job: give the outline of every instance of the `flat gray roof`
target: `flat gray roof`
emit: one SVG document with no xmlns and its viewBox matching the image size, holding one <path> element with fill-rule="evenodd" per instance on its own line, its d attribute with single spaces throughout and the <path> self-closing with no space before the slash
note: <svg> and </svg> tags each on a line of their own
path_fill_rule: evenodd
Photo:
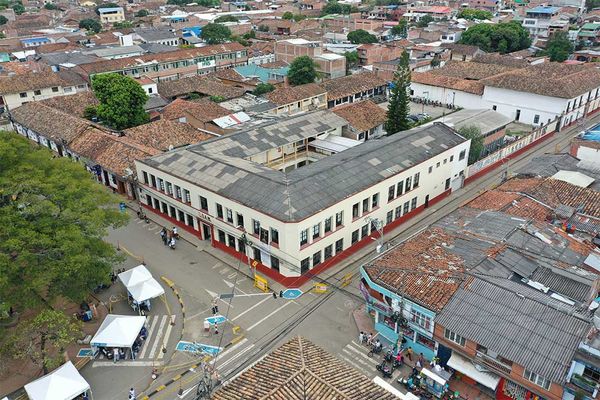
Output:
<svg viewBox="0 0 600 400">
<path fill-rule="evenodd" d="M 482 134 L 485 134 L 504 127 L 512 122 L 513 120 L 493 110 L 479 109 L 463 109 L 437 119 L 436 121 L 442 122 L 458 130 L 463 127 L 471 126 L 475 126 L 479 128 Z"/>
<path fill-rule="evenodd" d="M 377 183 L 462 143 L 466 140 L 444 124 L 437 124 L 398 133 L 391 136 L 370 140 L 360 145 L 286 173 L 243 159 L 255 154 L 344 126 L 348 123 L 330 111 L 324 110 L 275 121 L 252 129 L 213 139 L 147 159 L 141 162 L 283 221 L 299 221 L 314 214 L 372 186 Z"/>
</svg>

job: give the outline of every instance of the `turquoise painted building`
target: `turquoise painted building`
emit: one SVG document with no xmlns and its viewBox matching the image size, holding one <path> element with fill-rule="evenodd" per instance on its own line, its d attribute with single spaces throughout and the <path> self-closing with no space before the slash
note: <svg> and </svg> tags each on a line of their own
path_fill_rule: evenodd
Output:
<svg viewBox="0 0 600 400">
<path fill-rule="evenodd" d="M 416 356 L 422 353 L 427 360 L 431 360 L 437 353 L 437 344 L 433 338 L 435 312 L 403 295 L 389 290 L 382 286 L 372 281 L 365 269 L 361 266 L 360 270 L 361 276 L 360 289 L 366 302 L 367 311 L 374 318 L 375 328 L 383 343 L 394 344 L 405 338 L 404 348 L 411 347 Z"/>
<path fill-rule="evenodd" d="M 259 79 L 262 83 L 266 83 L 270 81 L 282 81 L 287 74 L 290 67 L 266 68 L 262 66 L 254 64 L 249 64 L 247 65 L 235 67 L 235 71 L 245 78 L 251 78 L 255 77 Z"/>
</svg>

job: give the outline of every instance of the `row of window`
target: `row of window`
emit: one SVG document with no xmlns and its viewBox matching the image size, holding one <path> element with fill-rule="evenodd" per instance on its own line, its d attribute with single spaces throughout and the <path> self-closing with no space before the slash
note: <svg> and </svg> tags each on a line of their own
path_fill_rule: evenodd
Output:
<svg viewBox="0 0 600 400">
<path fill-rule="evenodd" d="M 342 238 L 335 242 L 335 245 L 331 244 L 325 247 L 322 251 L 320 250 L 316 252 L 310 257 L 305 258 L 301 262 L 301 275 L 308 271 L 311 267 L 311 260 L 313 268 L 317 266 L 323 262 L 336 255 L 343 251 L 344 242 Z"/>
<path fill-rule="evenodd" d="M 191 215 L 175 207 L 149 195 L 146 195 L 146 203 L 154 209 L 159 211 L 168 216 L 193 228 L 194 226 L 194 217 Z"/>
<path fill-rule="evenodd" d="M 258 220 L 252 219 L 252 233 L 260 239 L 263 243 L 275 245 L 279 245 L 279 234 L 277 229 L 271 228 L 267 229 L 263 228 Z M 243 215 L 237 212 L 236 211 L 234 220 L 234 211 L 220 204 L 216 203 L 216 214 L 218 218 L 230 224 L 235 225 L 235 227 L 245 229 Z M 201 208 L 208 213 L 208 203 L 205 197 L 200 196 L 200 200 Z"/>
<path fill-rule="evenodd" d="M 194 59 L 188 60 L 182 60 L 175 62 L 159 64 L 132 69 L 124 70 L 124 73 L 128 75 L 137 75 L 143 72 L 156 71 L 165 70 L 196 65 L 200 63 L 204 63 L 214 61 L 229 59 L 233 59 L 240 58 L 248 56 L 244 50 L 243 52 L 223 54 L 209 57 L 199 57 Z"/>
<path fill-rule="evenodd" d="M 584 102 L 583 97 L 584 99 L 584 95 L 579 96 L 581 97 L 575 99 L 573 102 L 573 106 L 572 108 L 573 110 L 579 106 L 582 106 Z M 600 90 L 600 88 L 596 88 L 594 99 L 598 98 Z M 571 102 L 569 101 L 567 105 L 566 113 L 567 112 L 569 112 L 571 108 Z M 592 94 L 591 90 L 588 94 L 587 100 L 588 102 L 592 99 Z M 578 106 L 578 102 L 579 100 L 579 104 Z"/>
<path fill-rule="evenodd" d="M 320 222 L 314 225 L 311 230 L 310 235 L 313 241 L 333 231 L 333 223 L 334 225 L 333 217 L 330 216 L 324 220 L 324 222 Z M 300 232 L 300 246 L 303 246 L 307 244 L 309 239 L 309 229 L 305 229 Z M 343 210 L 335 214 L 335 230 L 344 225 L 343 224 Z"/>
<path fill-rule="evenodd" d="M 402 196 L 406 192 L 408 192 L 413 189 L 418 188 L 419 185 L 420 173 L 416 173 L 413 177 L 409 177 L 399 182 L 395 185 L 390 186 L 388 190 L 388 202 L 393 200 L 398 197 Z M 430 168 L 430 174 L 431 172 L 431 166 Z"/>
<path fill-rule="evenodd" d="M 153 175 L 143 171 L 142 174 L 144 183 L 176 199 L 188 204 L 191 204 L 191 197 L 189 191 Z"/>
<path fill-rule="evenodd" d="M 28 93 L 26 92 L 22 92 L 20 93 L 19 94 L 20 98 L 26 98 L 28 97 Z M 52 87 L 51 89 L 53 93 L 55 93 L 59 92 L 59 87 Z M 41 95 L 41 90 L 34 90 L 34 95 Z"/>
<path fill-rule="evenodd" d="M 222 243 L 231 248 L 241 253 L 246 255 L 246 246 L 244 242 L 241 237 L 237 237 L 231 233 L 227 233 L 219 228 L 217 231 L 217 240 Z M 270 267 L 278 272 L 279 272 L 280 268 L 280 260 L 276 257 L 271 254 L 269 256 L 269 262 L 263 260 L 261 250 L 255 247 L 251 247 L 252 251 L 251 258 L 261 263 L 266 264 L 270 264 Z"/>
</svg>

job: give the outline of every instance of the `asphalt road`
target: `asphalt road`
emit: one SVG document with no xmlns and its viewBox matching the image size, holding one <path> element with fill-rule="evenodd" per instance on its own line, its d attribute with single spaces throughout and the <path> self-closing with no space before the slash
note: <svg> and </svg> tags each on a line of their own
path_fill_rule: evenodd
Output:
<svg viewBox="0 0 600 400">
<path fill-rule="evenodd" d="M 216 294 L 235 293 L 231 303 L 219 300 L 219 313 L 231 320 L 231 326 L 239 326 L 243 335 L 235 344 L 224 350 L 214 363 L 222 380 L 229 380 L 292 336 L 302 335 L 372 378 L 376 373 L 373 360 L 369 361 L 356 344 L 357 330 L 351 311 L 362 303 L 356 280 L 345 289 L 336 289 L 342 277 L 348 273 L 358 271 L 359 266 L 374 255 L 374 248 L 364 249 L 345 262 L 318 277 L 332 285 L 326 294 L 306 293 L 294 300 L 274 298 L 259 291 L 248 277 L 248 268 L 216 249 L 205 246 L 198 247 L 181 240 L 174 251 L 163 246 L 158 235 L 159 226 L 153 222 L 147 224 L 133 217 L 131 223 L 126 227 L 110 232 L 108 240 L 119 245 L 138 257 L 142 257 L 154 275 L 169 277 L 180 291 L 186 311 L 184 339 L 209 340 L 202 331 L 202 321 L 211 314 L 211 302 Z M 502 173 L 508 169 L 509 173 L 521 167 L 533 156 L 567 149 L 571 137 L 584 129 L 581 125 L 556 134 L 503 167 L 495 170 L 421 213 L 386 236 L 385 241 L 399 243 L 457 208 L 482 192 L 500 183 Z M 139 393 L 151 383 L 147 367 L 105 367 L 91 382 L 96 400 L 120 398 L 126 399 L 126 390 L 133 381 Z M 202 375 L 201 369 L 196 369 L 154 395 L 151 399 L 193 398 L 194 386 Z M 163 373 L 154 387 L 187 370 L 191 363 L 200 361 L 199 356 L 187 354 L 172 359 L 185 362 L 174 365 Z M 179 338 L 175 337 L 168 340 L 171 352 Z M 590 126 L 599 121 L 599 116 L 584 124 Z M 179 391 L 184 393 L 183 397 L 176 396 Z M 307 291 L 310 283 L 301 288 Z"/>
</svg>

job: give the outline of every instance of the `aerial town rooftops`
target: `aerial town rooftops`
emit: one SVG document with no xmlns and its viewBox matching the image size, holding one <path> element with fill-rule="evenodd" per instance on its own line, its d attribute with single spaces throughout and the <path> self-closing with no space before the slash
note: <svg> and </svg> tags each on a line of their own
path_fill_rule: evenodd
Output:
<svg viewBox="0 0 600 400">
<path fill-rule="evenodd" d="M 159 120 L 153 122 L 124 130 L 125 136 L 137 143 L 143 143 L 148 147 L 162 151 L 165 151 L 186 145 L 194 144 L 214 137 L 202 132 L 185 123 L 175 121 L 163 120 Z"/>
<path fill-rule="evenodd" d="M 288 399 L 328 399 L 361 400 L 373 399 L 382 400 L 393 400 L 397 397 L 381 388 L 366 377 L 311 342 L 301 337 L 295 337 L 274 351 L 214 393 L 212 400 L 265 400 Z"/>
<path fill-rule="evenodd" d="M 265 97 L 272 103 L 280 106 L 300 101 L 309 98 L 328 93 L 327 91 L 316 83 L 309 83 L 307 84 L 280 88 L 266 94 Z"/>
<path fill-rule="evenodd" d="M 387 118 L 387 114 L 386 110 L 380 107 L 371 100 L 364 101 L 343 105 L 333 108 L 331 111 L 348 121 L 349 125 L 359 132 L 370 130 L 384 123 Z"/>
<path fill-rule="evenodd" d="M 41 101 L 41 103 L 73 116 L 84 117 L 84 111 L 89 106 L 95 106 L 99 104 L 99 102 L 91 90 L 85 92 L 78 93 L 71 95 L 54 97 Z"/>
<path fill-rule="evenodd" d="M 177 99 L 166 106 L 162 111 L 162 118 L 169 120 L 179 119 L 190 115 L 194 118 L 204 122 L 207 122 L 231 114 L 231 112 L 218 104 L 209 100 L 193 101 L 189 101 L 181 99 Z"/>
<path fill-rule="evenodd" d="M 435 124 L 426 128 L 419 128 L 364 143 L 355 147 L 327 157 L 298 169 L 285 173 L 251 161 L 245 158 L 307 138 L 323 134 L 333 129 L 347 127 L 347 122 L 333 113 L 325 110 L 295 116 L 208 141 L 140 162 L 169 173 L 284 221 L 299 221 L 337 203 L 346 198 L 464 142 L 464 138 L 445 125 Z"/>
<path fill-rule="evenodd" d="M 364 73 L 354 74 L 334 79 L 326 80 L 319 85 L 327 91 L 329 101 L 339 99 L 351 95 L 383 86 L 387 86 L 387 81 L 384 79 L 371 72 L 362 72 Z"/>
<path fill-rule="evenodd" d="M 246 91 L 245 89 L 227 85 L 212 77 L 200 76 L 191 76 L 172 81 L 166 81 L 158 83 L 158 92 L 163 96 L 169 98 L 185 95 L 193 93 L 197 93 L 209 96 L 219 96 L 228 99 L 239 97 L 244 95 Z"/>
<path fill-rule="evenodd" d="M 10 76 L 0 76 L 0 95 L 12 94 L 54 87 L 71 86 L 74 84 L 70 81 L 74 78 L 70 74 L 66 75 L 52 72 L 48 67 L 44 69 L 36 72 L 32 71 L 22 74 Z M 81 78 L 79 78 L 80 82 L 86 82 Z M 69 78 L 68 82 L 65 78 Z"/>
</svg>

